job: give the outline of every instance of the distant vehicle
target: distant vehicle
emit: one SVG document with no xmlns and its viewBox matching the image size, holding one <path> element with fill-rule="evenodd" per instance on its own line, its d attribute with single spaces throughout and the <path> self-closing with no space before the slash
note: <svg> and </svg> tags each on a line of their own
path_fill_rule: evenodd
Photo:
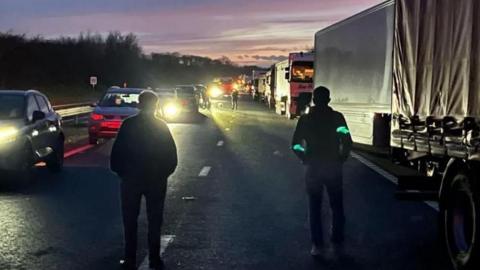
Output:
<svg viewBox="0 0 480 270">
<path fill-rule="evenodd" d="M 433 1 L 431 6 L 422 0 L 398 0 L 385 2 L 320 31 L 315 34 L 315 71 L 315 85 L 332 87 L 332 107 L 345 114 L 354 142 L 384 149 L 389 147 L 392 159 L 398 164 L 409 166 L 418 170 L 419 176 L 399 175 L 396 195 L 397 199 L 420 201 L 438 201 L 440 235 L 454 270 L 480 270 L 480 104 L 479 92 L 480 84 L 479 38 L 478 31 L 480 24 L 476 15 L 469 15 L 473 9 L 470 4 L 460 5 L 458 0 Z M 475 29 L 474 34 L 466 29 Z"/>
<path fill-rule="evenodd" d="M 275 66 L 275 96 L 276 112 L 279 114 L 283 114 L 290 118 L 294 118 L 302 113 L 306 108 L 310 100 L 313 89 L 314 65 L 314 53 L 289 53 L 289 59 L 278 63 Z"/>
<path fill-rule="evenodd" d="M 190 113 L 194 114 L 199 113 L 199 107 L 197 94 L 195 86 L 191 85 L 180 85 L 175 87 L 175 95 L 177 103 L 179 104 L 181 113 Z"/>
<path fill-rule="evenodd" d="M 100 138 L 112 138 L 116 136 L 124 119 L 136 114 L 138 110 L 139 95 L 144 91 L 148 91 L 149 90 L 134 88 L 110 88 L 97 104 L 96 104 L 93 112 L 91 113 L 88 126 L 90 144 L 96 144 Z"/>
<path fill-rule="evenodd" d="M 163 89 L 156 88 L 154 92 L 156 93 L 159 99 L 160 105 L 161 106 L 162 106 L 167 103 L 173 101 L 175 98 L 175 89 L 173 88 L 161 88 Z"/>
<path fill-rule="evenodd" d="M 208 94 L 210 98 L 216 99 L 221 98 L 225 96 L 225 93 L 221 86 L 221 84 L 217 82 L 212 82 L 214 83 L 210 83 L 207 87 L 207 94 Z"/>
<path fill-rule="evenodd" d="M 275 97 L 274 99 L 275 93 L 275 81 L 276 79 L 275 66 L 274 64 L 266 74 L 266 81 L 267 87 L 265 93 L 265 102 L 269 108 L 273 108 L 275 105 Z"/>
<path fill-rule="evenodd" d="M 233 91 L 233 90 L 237 88 L 238 86 L 234 81 L 234 79 L 230 77 L 226 77 L 224 78 L 220 78 L 219 81 L 219 85 L 222 90 L 224 95 L 229 96 Z"/>
<path fill-rule="evenodd" d="M 159 115 L 165 119 L 168 120 L 172 120 L 176 118 L 180 115 L 181 110 L 176 98 L 175 88 L 168 88 L 160 89 L 156 88 L 155 92 L 159 98 Z"/>
<path fill-rule="evenodd" d="M 57 172 L 61 171 L 63 167 L 64 151 L 64 135 L 61 124 L 61 117 L 53 109 L 47 97 L 38 91 L 32 90 L 26 91 L 2 90 L 0 93 L 0 170 L 5 171 L 9 171 L 20 174 L 24 181 L 28 179 L 29 173 L 34 164 L 41 162 L 45 162 L 48 169 L 53 172 Z"/>
<path fill-rule="evenodd" d="M 257 74 L 255 79 L 254 80 L 254 87 L 255 91 L 253 91 L 253 98 L 256 100 L 262 101 L 264 100 L 267 88 L 267 77 L 265 72 L 262 72 Z"/>
<path fill-rule="evenodd" d="M 203 109 L 210 109 L 211 105 L 210 101 L 210 97 L 208 94 L 208 88 L 203 85 L 200 84 L 195 86 L 197 92 L 198 98 L 199 96 L 198 102 L 199 100 L 199 106 Z"/>
</svg>

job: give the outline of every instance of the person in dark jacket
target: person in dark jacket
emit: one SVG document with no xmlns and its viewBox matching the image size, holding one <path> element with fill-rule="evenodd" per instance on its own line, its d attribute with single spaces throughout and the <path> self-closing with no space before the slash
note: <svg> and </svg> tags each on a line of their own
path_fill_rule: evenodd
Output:
<svg viewBox="0 0 480 270">
<path fill-rule="evenodd" d="M 238 110 L 238 105 L 239 93 L 237 89 L 233 89 L 231 96 L 232 100 L 232 110 Z"/>
<path fill-rule="evenodd" d="M 175 171 L 177 164 L 177 152 L 175 143 L 169 129 L 164 121 L 156 117 L 158 98 L 153 92 L 145 91 L 139 96 L 139 106 L 140 112 L 136 115 L 127 119 L 123 123 L 113 147 L 111 155 L 111 170 L 117 173 L 121 180 L 121 201 L 124 229 L 125 251 L 125 257 L 120 263 L 124 269 L 136 269 L 137 229 L 137 220 L 139 213 L 142 196 L 145 196 L 148 224 L 149 268 L 158 269 L 163 269 L 163 263 L 160 256 L 161 230 L 168 177 Z"/>
<path fill-rule="evenodd" d="M 307 167 L 306 176 L 306 186 L 309 203 L 309 216 L 311 231 L 312 248 L 311 252 L 312 256 L 322 256 L 326 259 L 331 259 L 335 255 L 332 247 L 326 247 L 323 237 L 321 209 L 324 190 L 327 191 L 333 215 L 332 242 L 336 245 L 342 244 L 344 237 L 344 223 L 343 190 L 342 165 L 348 157 L 352 146 L 352 140 L 345 120 L 342 114 L 329 107 L 330 97 L 330 91 L 324 87 L 319 87 L 314 90 L 313 99 L 315 106 L 311 108 L 310 112 L 299 119 L 292 141 L 292 149 Z"/>
</svg>

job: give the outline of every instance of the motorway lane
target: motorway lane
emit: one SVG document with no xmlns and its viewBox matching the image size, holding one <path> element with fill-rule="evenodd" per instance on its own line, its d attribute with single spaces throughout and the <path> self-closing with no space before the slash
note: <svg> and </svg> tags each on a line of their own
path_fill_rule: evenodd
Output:
<svg viewBox="0 0 480 270">
<path fill-rule="evenodd" d="M 289 143 L 295 123 L 268 112 L 260 105 L 241 101 L 239 112 L 228 111 L 228 104 L 214 111 L 197 123 L 170 124 L 179 150 L 179 167 L 170 180 L 167 199 L 164 234 L 175 236 L 164 255 L 168 269 L 448 269 L 446 260 L 439 249 L 436 237 L 436 212 L 424 204 L 398 202 L 393 199 L 394 186 L 376 173 L 354 159 L 350 159 L 345 166 L 345 203 L 347 220 L 346 253 L 337 263 L 317 263 L 309 257 L 309 238 L 302 166 L 289 151 Z M 67 160 L 65 171 L 53 177 L 43 168 L 38 169 L 36 183 L 26 190 L 11 190 L 0 187 L 0 212 L 2 216 L 0 223 L 0 269 L 117 269 L 117 260 L 122 256 L 122 232 L 118 192 L 118 178 L 108 170 L 108 160 L 112 142 L 110 142 Z M 140 217 L 139 259 L 146 255 L 145 212 Z M 205 167 L 212 167 L 207 176 L 200 177 L 199 173 Z M 182 200 L 192 195 L 195 200 Z M 217 147 L 218 141 L 224 141 L 223 145 Z"/>
<path fill-rule="evenodd" d="M 214 114 L 214 120 L 224 132 L 226 144 L 222 157 L 213 167 L 218 169 L 217 176 L 209 180 L 207 185 L 200 183 L 193 188 L 203 198 L 193 205 L 178 229 L 175 242 L 167 249 L 166 258 L 171 268 L 177 263 L 176 269 L 321 269 L 327 266 L 331 269 L 448 269 L 448 263 L 438 247 L 436 228 L 436 212 L 425 204 L 397 202 L 393 197 L 394 185 L 354 159 L 350 159 L 345 166 L 345 198 L 347 222 L 346 253 L 338 263 L 330 264 L 315 263 L 310 257 L 306 205 L 303 180 L 303 168 L 289 151 L 289 143 L 295 123 L 265 112 L 257 106 L 242 104 L 249 112 L 221 112 Z"/>
</svg>

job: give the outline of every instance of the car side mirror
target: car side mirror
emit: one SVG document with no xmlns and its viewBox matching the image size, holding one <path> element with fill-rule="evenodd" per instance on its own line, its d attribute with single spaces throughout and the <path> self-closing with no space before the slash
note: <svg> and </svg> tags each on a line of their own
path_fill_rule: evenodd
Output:
<svg viewBox="0 0 480 270">
<path fill-rule="evenodd" d="M 96 107 L 99 105 L 97 104 L 99 103 L 95 102 L 91 104 L 90 103 L 90 107 Z"/>
<path fill-rule="evenodd" d="M 45 119 L 46 117 L 45 113 L 41 111 L 34 111 L 32 117 L 32 122 L 35 122 Z"/>
</svg>

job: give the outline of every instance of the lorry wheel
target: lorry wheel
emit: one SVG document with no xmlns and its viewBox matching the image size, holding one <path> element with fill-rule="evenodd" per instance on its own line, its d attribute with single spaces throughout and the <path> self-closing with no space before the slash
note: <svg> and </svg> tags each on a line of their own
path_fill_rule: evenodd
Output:
<svg viewBox="0 0 480 270">
<path fill-rule="evenodd" d="M 59 140 L 56 145 L 54 151 L 49 157 L 46 163 L 47 167 L 50 171 L 55 173 L 59 172 L 63 169 L 64 159 L 64 142 L 63 140 Z"/>
<path fill-rule="evenodd" d="M 468 270 L 479 269 L 480 253 L 480 204 L 479 193 L 473 185 L 472 179 L 470 175 L 464 171 L 460 171 L 447 182 L 445 193 L 441 202 L 441 223 L 446 246 L 451 262 L 456 270 Z"/>
</svg>

